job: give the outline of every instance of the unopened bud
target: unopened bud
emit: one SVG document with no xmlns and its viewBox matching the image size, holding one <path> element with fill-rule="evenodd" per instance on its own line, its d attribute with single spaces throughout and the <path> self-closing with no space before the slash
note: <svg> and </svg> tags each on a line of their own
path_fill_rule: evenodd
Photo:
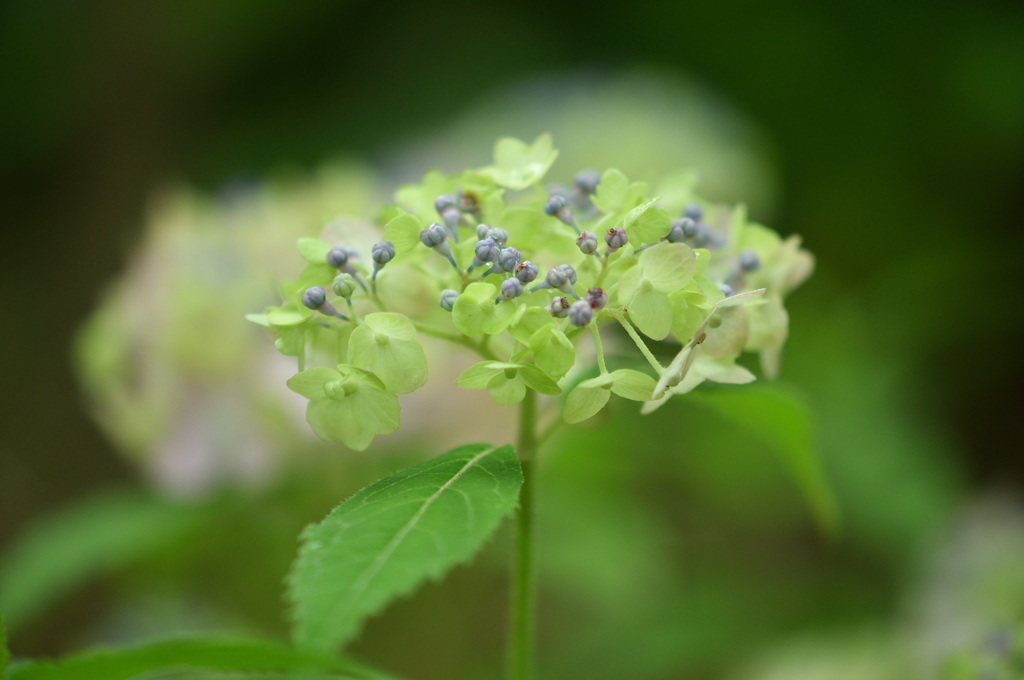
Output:
<svg viewBox="0 0 1024 680">
<path fill-rule="evenodd" d="M 568 316 L 572 324 L 576 326 L 583 327 L 590 323 L 593 317 L 593 310 L 588 302 L 581 300 L 573 304 L 568 311 Z"/>
</svg>

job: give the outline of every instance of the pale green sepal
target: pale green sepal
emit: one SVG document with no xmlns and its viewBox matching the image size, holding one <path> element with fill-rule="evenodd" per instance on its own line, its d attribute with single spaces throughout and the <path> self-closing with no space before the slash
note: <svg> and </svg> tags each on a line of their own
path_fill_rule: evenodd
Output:
<svg viewBox="0 0 1024 680">
<path fill-rule="evenodd" d="M 299 255 L 310 264 L 325 264 L 327 254 L 332 247 L 330 244 L 320 239 L 305 237 L 301 237 L 297 240 L 296 245 Z"/>
<path fill-rule="evenodd" d="M 469 285 L 456 301 L 452 311 L 452 320 L 457 329 L 465 335 L 474 338 L 487 334 L 496 334 L 504 330 L 515 314 L 516 308 L 511 304 L 494 304 L 498 294 L 497 287 L 488 283 L 478 282 Z"/>
<path fill-rule="evenodd" d="M 541 327 L 529 338 L 528 344 L 532 352 L 535 365 L 552 379 L 557 380 L 562 378 L 575 363 L 575 351 L 574 346 L 567 336 L 552 323 Z M 547 312 L 540 310 L 546 317 L 551 318 Z"/>
<path fill-rule="evenodd" d="M 387 390 L 402 394 L 413 392 L 426 384 L 428 370 L 427 359 L 412 322 L 402 314 L 379 312 L 366 315 L 359 326 L 353 330 L 349 340 L 349 363 L 360 368 L 367 368 L 381 380 Z"/>
<path fill-rule="evenodd" d="M 491 177 L 498 185 L 515 190 L 523 189 L 539 181 L 546 173 L 557 157 L 558 151 L 553 149 L 552 140 L 550 134 L 541 134 L 530 146 L 520 140 L 508 136 L 497 141 L 494 148 L 494 165 L 480 169 L 478 173 Z"/>
<path fill-rule="evenodd" d="M 518 375 L 527 386 L 542 394 L 551 395 L 556 395 L 561 393 L 561 389 L 558 387 L 557 383 L 547 376 L 542 370 L 535 366 L 523 363 L 520 367 Z"/>
<path fill-rule="evenodd" d="M 457 387 L 469 389 L 482 389 L 486 388 L 491 379 L 506 368 L 517 368 L 519 364 L 514 364 L 492 361 L 482 361 L 468 368 L 460 374 L 455 383 Z"/>
<path fill-rule="evenodd" d="M 638 330 L 654 340 L 662 340 L 670 333 L 672 322 L 672 306 L 666 294 L 655 289 L 647 280 L 643 280 L 639 289 L 628 303 L 627 310 L 631 319 Z"/>
<path fill-rule="evenodd" d="M 636 248 L 648 243 L 655 243 L 668 234 L 672 227 L 670 214 L 665 211 L 652 206 L 660 199 L 654 198 L 632 209 L 624 218 L 623 225 L 627 233 L 630 245 Z"/>
<path fill-rule="evenodd" d="M 610 398 L 614 380 L 609 373 L 580 383 L 568 394 L 563 411 L 563 420 L 570 424 L 577 423 L 590 418 L 600 411 L 606 404 Z"/>
<path fill-rule="evenodd" d="M 419 235 L 423 227 L 421 221 L 416 216 L 403 212 L 387 222 L 383 232 L 383 239 L 392 243 L 398 256 L 411 251 L 420 244 Z"/>
<path fill-rule="evenodd" d="M 609 373 L 613 380 L 611 391 L 618 396 L 631 400 L 644 402 L 650 400 L 656 385 L 655 379 L 649 375 L 632 369 L 620 369 Z"/>
<path fill-rule="evenodd" d="M 504 371 L 502 371 L 493 376 L 487 385 L 487 390 L 495 403 L 502 406 L 510 406 L 521 402 L 525 397 L 527 388 L 520 376 L 518 370 L 516 370 L 516 376 L 509 378 Z"/>
<path fill-rule="evenodd" d="M 270 328 L 271 326 L 267 314 L 261 314 L 251 313 L 244 315 L 244 318 L 249 321 L 257 324 L 266 328 Z"/>
<path fill-rule="evenodd" d="M 324 399 L 328 396 L 324 391 L 324 385 L 329 382 L 340 380 L 342 375 L 335 369 L 326 367 L 311 367 L 297 374 L 287 381 L 287 387 L 293 391 L 308 399 Z"/>
<path fill-rule="evenodd" d="M 670 243 L 666 241 L 657 244 L 642 251 L 639 257 L 639 264 L 643 271 L 643 278 L 649 281 L 656 289 L 665 293 L 672 293 L 680 290 L 692 280 L 696 267 L 696 257 L 691 249 L 687 245 L 680 243 Z"/>
</svg>

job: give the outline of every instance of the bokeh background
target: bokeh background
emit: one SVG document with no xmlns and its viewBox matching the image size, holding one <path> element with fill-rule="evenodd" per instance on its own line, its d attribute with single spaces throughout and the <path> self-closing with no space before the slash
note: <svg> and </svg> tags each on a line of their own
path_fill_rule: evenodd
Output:
<svg viewBox="0 0 1024 680">
<path fill-rule="evenodd" d="M 553 442 L 543 465 L 540 662 L 546 678 L 930 678 L 948 655 L 966 653 L 965 669 L 1010 663 L 1013 628 L 1024 619 L 1024 398 L 1024 318 L 1016 290 L 1024 254 L 1024 5 L 1008 2 L 822 4 L 787 0 L 777 2 L 568 4 L 514 3 L 106 2 L 0 4 L 0 220 L 5 224 L 0 439 L 0 598 L 16 655 L 37 656 L 163 633 L 229 629 L 285 636 L 280 589 L 300 529 L 367 481 L 439 451 L 412 437 L 360 456 L 312 442 L 281 392 L 288 373 L 257 328 L 243 325 L 236 311 L 268 304 L 272 277 L 294 266 L 282 253 L 296 235 L 315 235 L 338 213 L 369 217 L 394 188 L 430 168 L 486 164 L 494 138 L 552 132 L 562 153 L 551 177 L 566 182 L 581 167 L 618 165 L 631 176 L 696 167 L 708 199 L 747 202 L 751 216 L 784 234 L 800 234 L 819 260 L 816 273 L 790 300 L 791 332 L 779 385 L 766 388 L 765 405 L 800 405 L 783 412 L 819 451 L 844 520 L 840 535 L 823 537 L 770 443 L 726 416 L 710 391 L 643 420 L 629 406 Z M 504 628 L 506 533 L 477 559 L 371 622 L 353 652 L 395 672 L 418 678 L 497 678 Z M 437 424 L 437 418 L 408 421 L 440 446 L 475 437 Z M 228 291 L 224 312 L 210 306 L 211 290 Z M 474 408 L 472 399 L 452 395 L 451 411 Z"/>
</svg>

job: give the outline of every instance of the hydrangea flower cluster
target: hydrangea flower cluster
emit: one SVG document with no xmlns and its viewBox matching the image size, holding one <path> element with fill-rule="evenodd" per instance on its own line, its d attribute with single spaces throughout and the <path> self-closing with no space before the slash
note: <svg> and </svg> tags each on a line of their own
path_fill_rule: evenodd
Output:
<svg viewBox="0 0 1024 680">
<path fill-rule="evenodd" d="M 399 187 L 394 204 L 381 212 L 382 236 L 365 257 L 350 246 L 302 237 L 297 248 L 307 264 L 297 280 L 282 285 L 283 304 L 247 318 L 271 329 L 280 352 L 299 358 L 300 371 L 287 385 L 310 400 L 306 418 L 319 437 L 360 450 L 399 427 L 398 395 L 415 391 L 427 382 L 427 357 L 417 337 L 421 334 L 444 338 L 475 351 L 483 360 L 459 375 L 457 387 L 486 390 L 498 405 L 520 403 L 529 389 L 550 396 L 567 392 L 561 416 L 570 424 L 595 416 L 613 395 L 644 403 L 643 412 L 652 411 L 672 395 L 689 391 L 704 381 L 745 384 L 755 377 L 735 361 L 742 351 L 759 352 L 764 373 L 774 377 L 789 327 L 783 299 L 811 273 L 814 260 L 795 237 L 783 240 L 772 230 L 748 221 L 744 206 L 713 206 L 692 193 L 693 180 L 675 180 L 653 192 L 645 182 L 632 182 L 618 170 L 579 172 L 570 187 L 541 184 L 558 154 L 545 134 L 529 145 L 509 137 L 496 143 L 493 165 L 452 175 L 429 171 L 419 184 Z M 606 366 L 599 326 L 619 326 L 636 346 L 650 370 Z M 590 334 L 595 344 L 598 375 L 572 385 L 577 343 Z M 678 342 L 682 346 L 668 366 L 661 365 L 644 340 Z M 340 364 L 307 368 L 304 360 L 309 346 L 334 354 Z"/>
</svg>

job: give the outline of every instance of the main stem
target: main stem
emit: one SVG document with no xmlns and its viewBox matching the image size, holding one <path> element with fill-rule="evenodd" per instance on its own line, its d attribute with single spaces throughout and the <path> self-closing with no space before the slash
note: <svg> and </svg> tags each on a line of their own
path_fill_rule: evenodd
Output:
<svg viewBox="0 0 1024 680">
<path fill-rule="evenodd" d="M 533 467 L 537 447 L 536 426 L 536 393 L 531 389 L 527 389 L 526 396 L 521 403 L 517 444 L 517 450 L 524 480 L 519 496 L 520 506 L 516 518 L 516 530 L 513 583 L 510 607 L 509 656 L 509 680 L 527 680 L 531 677 L 533 652 L 534 602 L 533 524 L 534 508 L 534 481 Z"/>
</svg>

